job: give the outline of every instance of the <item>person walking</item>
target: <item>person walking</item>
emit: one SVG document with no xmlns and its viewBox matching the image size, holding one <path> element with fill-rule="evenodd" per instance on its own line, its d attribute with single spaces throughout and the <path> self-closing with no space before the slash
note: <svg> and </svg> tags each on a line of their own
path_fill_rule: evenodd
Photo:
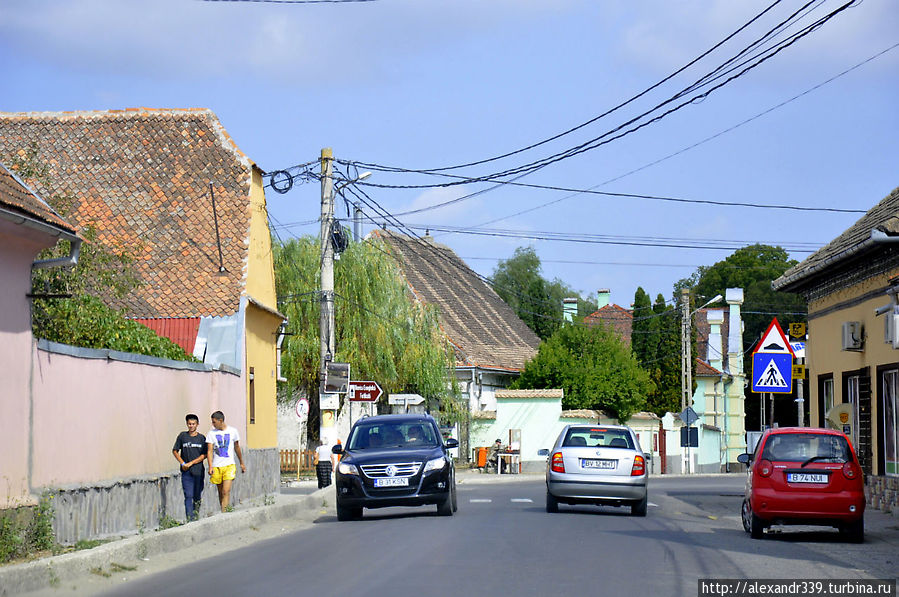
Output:
<svg viewBox="0 0 899 597">
<path fill-rule="evenodd" d="M 197 520 L 201 503 L 201 496 L 205 482 L 205 471 L 203 462 L 206 457 L 206 439 L 204 435 L 198 432 L 199 418 L 194 414 L 187 414 L 185 418 L 188 431 L 182 431 L 177 437 L 173 446 L 173 455 L 180 465 L 182 487 L 185 501 L 186 521 Z"/>
<path fill-rule="evenodd" d="M 240 463 L 242 473 L 247 473 L 239 442 L 239 434 L 236 428 L 225 425 L 225 415 L 220 411 L 216 411 L 211 416 L 213 428 L 206 435 L 207 452 L 210 480 L 217 488 L 222 513 L 229 509 L 232 482 L 236 477 L 236 471 L 235 454 Z"/>
<path fill-rule="evenodd" d="M 319 490 L 331 484 L 331 476 L 333 468 L 331 447 L 328 444 L 327 438 L 322 437 L 319 445 L 316 449 L 314 455 L 314 466 L 315 464 Z"/>
</svg>

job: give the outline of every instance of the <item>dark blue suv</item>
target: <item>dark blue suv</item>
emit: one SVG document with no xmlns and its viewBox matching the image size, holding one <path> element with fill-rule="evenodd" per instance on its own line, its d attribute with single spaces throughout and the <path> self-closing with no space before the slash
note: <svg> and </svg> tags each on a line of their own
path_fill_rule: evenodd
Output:
<svg viewBox="0 0 899 597">
<path fill-rule="evenodd" d="M 412 414 L 367 417 L 356 422 L 350 432 L 345 449 L 338 445 L 333 448 L 334 453 L 342 455 L 336 471 L 336 505 L 338 521 L 361 519 L 363 509 L 396 506 L 436 505 L 438 515 L 451 516 L 457 509 L 454 463 L 447 450 L 459 446 L 456 439 L 443 440 L 435 420 L 430 415 Z"/>
</svg>

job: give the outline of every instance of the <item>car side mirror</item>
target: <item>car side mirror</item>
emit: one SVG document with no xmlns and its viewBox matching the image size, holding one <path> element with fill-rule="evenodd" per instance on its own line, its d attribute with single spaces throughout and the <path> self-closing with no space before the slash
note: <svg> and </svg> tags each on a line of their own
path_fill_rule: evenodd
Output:
<svg viewBox="0 0 899 597">
<path fill-rule="evenodd" d="M 537 453 L 538 456 L 548 456 L 549 454 L 549 450 L 547 449 L 539 449 Z"/>
<path fill-rule="evenodd" d="M 334 454 L 341 454 L 343 453 L 343 449 L 341 444 L 337 444 L 332 447 L 331 452 Z"/>
<path fill-rule="evenodd" d="M 448 438 L 445 442 L 445 447 L 448 449 L 452 448 L 456 448 L 460 445 L 459 444 L 458 440 L 454 438 Z"/>
<path fill-rule="evenodd" d="M 750 463 L 751 459 L 751 455 L 747 453 L 743 453 L 737 456 L 737 461 L 744 464 L 748 465 Z"/>
</svg>

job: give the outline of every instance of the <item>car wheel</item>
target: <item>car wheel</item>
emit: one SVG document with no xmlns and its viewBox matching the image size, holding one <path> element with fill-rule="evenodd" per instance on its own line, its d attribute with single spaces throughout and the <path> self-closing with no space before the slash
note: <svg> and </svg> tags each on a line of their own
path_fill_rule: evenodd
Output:
<svg viewBox="0 0 899 597">
<path fill-rule="evenodd" d="M 854 543 L 864 543 L 864 521 L 862 517 L 859 520 L 840 528 L 841 533 L 845 535 L 848 539 L 850 541 Z"/>
<path fill-rule="evenodd" d="M 645 517 L 647 513 L 648 500 L 648 496 L 644 496 L 643 499 L 632 503 L 631 508 L 631 515 L 634 516 Z"/>
<path fill-rule="evenodd" d="M 437 504 L 437 512 L 439 516 L 452 516 L 454 511 L 453 506 L 453 492 L 451 489 L 446 495 L 444 499 Z"/>
<path fill-rule="evenodd" d="M 762 520 L 756 515 L 750 511 L 750 530 L 749 528 L 750 536 L 754 539 L 762 539 L 763 537 L 764 525 Z"/>
<path fill-rule="evenodd" d="M 546 512 L 551 513 L 558 513 L 559 509 L 558 500 L 547 490 L 546 499 Z"/>
<path fill-rule="evenodd" d="M 361 507 L 355 508 L 342 506 L 339 502 L 336 507 L 338 521 L 342 521 L 357 520 L 362 518 L 362 513 L 363 509 Z"/>
<path fill-rule="evenodd" d="M 742 502 L 741 513 L 741 518 L 743 527 L 745 532 L 750 532 L 751 526 L 751 510 L 748 499 Z"/>
</svg>

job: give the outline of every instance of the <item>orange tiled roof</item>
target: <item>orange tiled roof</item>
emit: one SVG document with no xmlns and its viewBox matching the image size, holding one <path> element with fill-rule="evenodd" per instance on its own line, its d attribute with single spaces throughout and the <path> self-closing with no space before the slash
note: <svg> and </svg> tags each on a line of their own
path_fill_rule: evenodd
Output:
<svg viewBox="0 0 899 597">
<path fill-rule="evenodd" d="M 633 315 L 631 311 L 623 308 L 616 304 L 610 304 L 603 307 L 591 314 L 585 317 L 584 323 L 589 326 L 595 326 L 598 322 L 602 322 L 610 329 L 616 332 L 628 348 L 631 343 L 631 335 L 633 323 Z"/>
<path fill-rule="evenodd" d="M 78 225 L 94 224 L 100 243 L 120 244 L 134 253 L 136 271 L 144 284 L 122 300 L 103 297 L 112 308 L 124 308 L 131 317 L 185 317 L 230 315 L 237 311 L 243 289 L 249 242 L 251 161 L 237 148 L 213 112 L 205 109 L 163 110 L 144 108 L 116 111 L 0 113 L 0 161 L 24 152 L 31 144 L 36 144 L 39 159 L 49 167 L 49 187 L 34 183 L 42 196 L 68 195 L 74 199 L 73 221 Z M 209 183 L 213 182 L 224 271 L 220 274 L 218 248 Z"/>
<path fill-rule="evenodd" d="M 30 217 L 56 228 L 60 229 L 73 235 L 77 235 L 77 229 L 62 218 L 42 199 L 30 189 L 2 163 L 0 163 L 0 208 L 26 216 Z"/>
</svg>

